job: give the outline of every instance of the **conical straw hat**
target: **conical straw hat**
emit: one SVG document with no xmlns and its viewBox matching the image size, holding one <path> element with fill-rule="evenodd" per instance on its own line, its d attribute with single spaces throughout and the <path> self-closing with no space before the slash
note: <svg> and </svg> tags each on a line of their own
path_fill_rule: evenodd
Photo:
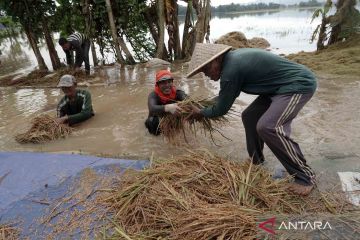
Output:
<svg viewBox="0 0 360 240">
<path fill-rule="evenodd" d="M 211 44 L 197 43 L 194 50 L 189 66 L 188 74 L 186 76 L 187 78 L 192 76 L 197 73 L 199 69 L 200 69 L 204 66 L 224 53 L 230 50 L 232 47 L 227 45 L 221 44 Z"/>
</svg>

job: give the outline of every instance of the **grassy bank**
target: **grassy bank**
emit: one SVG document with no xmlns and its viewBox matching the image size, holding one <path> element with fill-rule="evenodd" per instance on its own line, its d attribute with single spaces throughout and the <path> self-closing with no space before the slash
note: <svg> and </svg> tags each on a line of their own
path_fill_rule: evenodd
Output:
<svg viewBox="0 0 360 240">
<path fill-rule="evenodd" d="M 300 52 L 296 54 L 291 54 L 285 57 L 289 59 L 307 66 L 316 72 L 321 73 L 340 75 L 360 76 L 360 34 L 347 41 L 338 43 L 330 46 L 323 50 L 312 52 Z"/>
</svg>

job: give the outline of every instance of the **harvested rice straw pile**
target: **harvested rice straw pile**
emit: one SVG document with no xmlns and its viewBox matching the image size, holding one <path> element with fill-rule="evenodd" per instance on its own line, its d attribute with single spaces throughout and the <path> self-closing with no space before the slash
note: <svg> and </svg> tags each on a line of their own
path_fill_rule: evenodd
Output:
<svg viewBox="0 0 360 240">
<path fill-rule="evenodd" d="M 17 80 L 15 84 L 19 86 L 30 86 L 28 85 L 35 86 L 39 85 L 44 86 L 56 86 L 61 76 L 65 74 L 69 74 L 75 76 L 76 79 L 78 83 L 91 79 L 95 78 L 100 75 L 99 74 L 95 72 L 95 73 L 91 75 L 85 75 L 87 74 L 83 71 L 75 71 L 74 69 L 62 68 L 53 72 L 44 71 L 36 70 L 30 73 L 26 76 L 18 79 Z M 11 84 L 11 81 L 8 81 L 8 84 Z"/>
<path fill-rule="evenodd" d="M 32 121 L 32 125 L 30 129 L 26 132 L 15 136 L 15 140 L 20 143 L 40 143 L 66 137 L 72 132 L 72 128 L 64 124 L 60 124 L 56 122 L 55 118 L 48 115 L 40 115 L 42 116 L 35 117 Z"/>
<path fill-rule="evenodd" d="M 115 178 L 111 177 L 100 184 L 94 180 L 95 188 L 91 191 L 86 191 L 83 199 L 75 199 L 71 189 L 68 196 L 58 202 L 54 202 L 49 214 L 42 223 L 54 227 L 44 239 L 62 239 L 66 236 L 78 239 L 130 239 L 135 240 L 166 239 L 178 240 L 189 239 L 193 240 L 226 239 L 232 240 L 245 239 L 266 238 L 261 236 L 267 232 L 260 232 L 257 224 L 270 218 L 276 216 L 277 221 L 282 220 L 299 219 L 299 216 L 306 216 L 300 219 L 310 219 L 305 215 L 312 216 L 313 221 L 319 221 L 319 216 L 323 215 L 322 220 L 337 219 L 339 225 L 334 225 L 334 229 L 342 230 L 348 226 L 352 226 L 348 230 L 353 233 L 360 231 L 360 214 L 349 207 L 341 196 L 335 194 L 338 190 L 324 194 L 316 190 L 309 197 L 302 197 L 291 195 L 285 189 L 289 179 L 273 180 L 270 175 L 264 168 L 246 163 L 233 162 L 213 155 L 207 151 L 197 151 L 168 160 L 153 161 L 149 169 L 138 171 L 129 169 L 124 173 Z M 314 239 L 305 237 L 304 231 L 300 231 L 295 238 L 294 231 L 288 231 L 283 238 L 283 232 L 276 233 L 279 239 Z M 353 239 L 337 236 L 325 239 Z M 73 188 L 77 192 L 79 188 L 76 183 Z M 331 230 L 335 235 L 336 231 Z"/>
<path fill-rule="evenodd" d="M 19 230 L 11 224 L 0 224 L 0 240 L 15 240 L 19 239 Z"/>
<path fill-rule="evenodd" d="M 214 103 L 210 100 L 206 99 L 200 100 L 196 100 L 189 98 L 185 100 L 178 102 L 178 106 L 184 109 L 180 116 L 178 116 L 171 114 L 167 114 L 161 118 L 159 126 L 162 135 L 170 142 L 176 142 L 178 136 L 182 133 L 186 142 L 186 130 L 189 129 L 194 134 L 196 134 L 196 130 L 199 128 L 205 133 L 203 134 L 209 133 L 212 140 L 214 143 L 213 133 L 217 132 L 225 138 L 230 140 L 224 136 L 218 128 L 229 122 L 227 116 L 222 116 L 214 118 L 203 118 L 199 121 L 190 122 L 185 119 L 189 116 L 192 111 L 192 107 L 194 106 L 200 109 L 207 108 L 205 107 L 210 106 Z M 235 111 L 230 110 L 227 115 L 236 115 Z"/>
<path fill-rule="evenodd" d="M 136 174 L 122 176 L 123 181 L 101 202 L 106 204 L 113 218 L 111 225 L 114 234 L 109 238 L 142 239 L 235 239 L 254 239 L 256 235 L 256 216 L 268 211 L 279 213 L 300 213 L 304 205 L 299 201 L 299 197 L 295 197 L 286 191 L 286 184 L 289 179 L 274 181 L 269 173 L 261 167 L 246 163 L 237 163 L 215 156 L 205 152 L 195 152 L 164 162 L 154 163 L 151 168 Z"/>
</svg>

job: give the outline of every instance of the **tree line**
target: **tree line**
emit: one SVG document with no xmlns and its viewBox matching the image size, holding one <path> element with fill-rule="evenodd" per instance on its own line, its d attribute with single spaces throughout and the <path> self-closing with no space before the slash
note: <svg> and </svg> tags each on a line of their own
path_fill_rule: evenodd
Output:
<svg viewBox="0 0 360 240">
<path fill-rule="evenodd" d="M 94 65 L 98 65 L 98 59 L 95 50 L 95 43 L 99 46 L 102 57 L 108 52 L 114 52 L 118 63 L 125 64 L 133 64 L 138 61 L 142 62 L 154 57 L 170 61 L 180 59 L 189 59 L 197 42 L 209 41 L 210 0 L 184 0 L 187 6 L 183 36 L 179 32 L 178 9 L 177 1 L 171 0 L 55 0 L 0 0 L 0 19 L 10 18 L 14 24 L 18 24 L 25 33 L 37 60 L 39 69 L 44 70 L 48 69 L 39 50 L 39 41 L 44 40 L 48 49 L 53 69 L 59 69 L 61 64 L 55 48 L 53 34 L 59 32 L 61 36 L 67 36 L 74 32 L 82 32 L 90 39 Z M 164 37 L 166 31 L 169 37 L 167 44 Z M 182 45 L 180 40 L 182 36 Z"/>
<path fill-rule="evenodd" d="M 262 3 L 240 4 L 233 4 L 235 3 L 224 5 L 220 5 L 216 7 L 211 7 L 211 13 L 215 13 L 234 12 L 243 12 L 250 11 L 265 10 L 269 10 L 280 9 L 290 7 L 310 7 L 321 6 L 323 3 L 316 0 L 310 0 L 308 1 L 303 1 L 298 4 L 292 5 L 288 5 L 275 3 L 269 2 L 271 3 Z M 181 15 L 185 15 L 186 11 L 186 7 L 179 5 L 179 14 Z"/>
<path fill-rule="evenodd" d="M 102 57 L 108 52 L 115 53 L 116 60 L 122 64 L 133 64 L 138 61 L 142 62 L 154 57 L 170 61 L 175 60 L 189 60 L 197 42 L 209 41 L 211 11 L 226 9 L 237 9 L 238 3 L 225 6 L 211 7 L 210 0 L 183 0 L 186 5 L 185 10 L 179 6 L 177 0 L 44 0 L 0 0 L 0 23 L 12 29 L 20 27 L 25 33 L 37 60 L 39 69 L 44 70 L 48 69 L 39 50 L 39 41 L 44 40 L 48 49 L 53 69 L 55 70 L 62 67 L 54 45 L 53 33 L 58 33 L 62 36 L 67 36 L 76 31 L 83 33 L 90 39 L 94 65 L 99 62 L 95 50 L 95 44 L 99 46 Z M 326 44 L 332 44 L 360 32 L 360 15 L 355 6 L 360 0 L 340 0 L 335 4 L 336 10 L 335 14 L 328 16 L 330 8 L 334 5 L 331 0 L 328 0 L 325 5 L 314 12 L 313 18 L 322 17 L 321 22 L 313 34 L 313 39 L 318 38 L 318 49 L 324 48 Z M 183 35 L 180 37 L 178 15 L 184 12 L 185 18 Z M 277 4 L 256 4 L 253 6 L 279 8 Z M 165 31 L 169 37 L 165 44 Z M 316 0 L 310 0 L 311 4 Z"/>
</svg>

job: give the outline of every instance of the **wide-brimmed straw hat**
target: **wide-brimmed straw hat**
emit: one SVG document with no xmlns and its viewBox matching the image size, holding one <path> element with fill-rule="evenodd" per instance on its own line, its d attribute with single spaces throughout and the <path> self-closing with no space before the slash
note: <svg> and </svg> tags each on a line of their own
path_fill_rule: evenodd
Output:
<svg viewBox="0 0 360 240">
<path fill-rule="evenodd" d="M 211 44 L 197 43 L 194 50 L 189 66 L 188 74 L 186 76 L 187 78 L 192 76 L 197 73 L 200 69 L 209 63 L 213 60 L 220 56 L 231 49 L 232 47 L 227 45 L 221 44 Z"/>
</svg>

